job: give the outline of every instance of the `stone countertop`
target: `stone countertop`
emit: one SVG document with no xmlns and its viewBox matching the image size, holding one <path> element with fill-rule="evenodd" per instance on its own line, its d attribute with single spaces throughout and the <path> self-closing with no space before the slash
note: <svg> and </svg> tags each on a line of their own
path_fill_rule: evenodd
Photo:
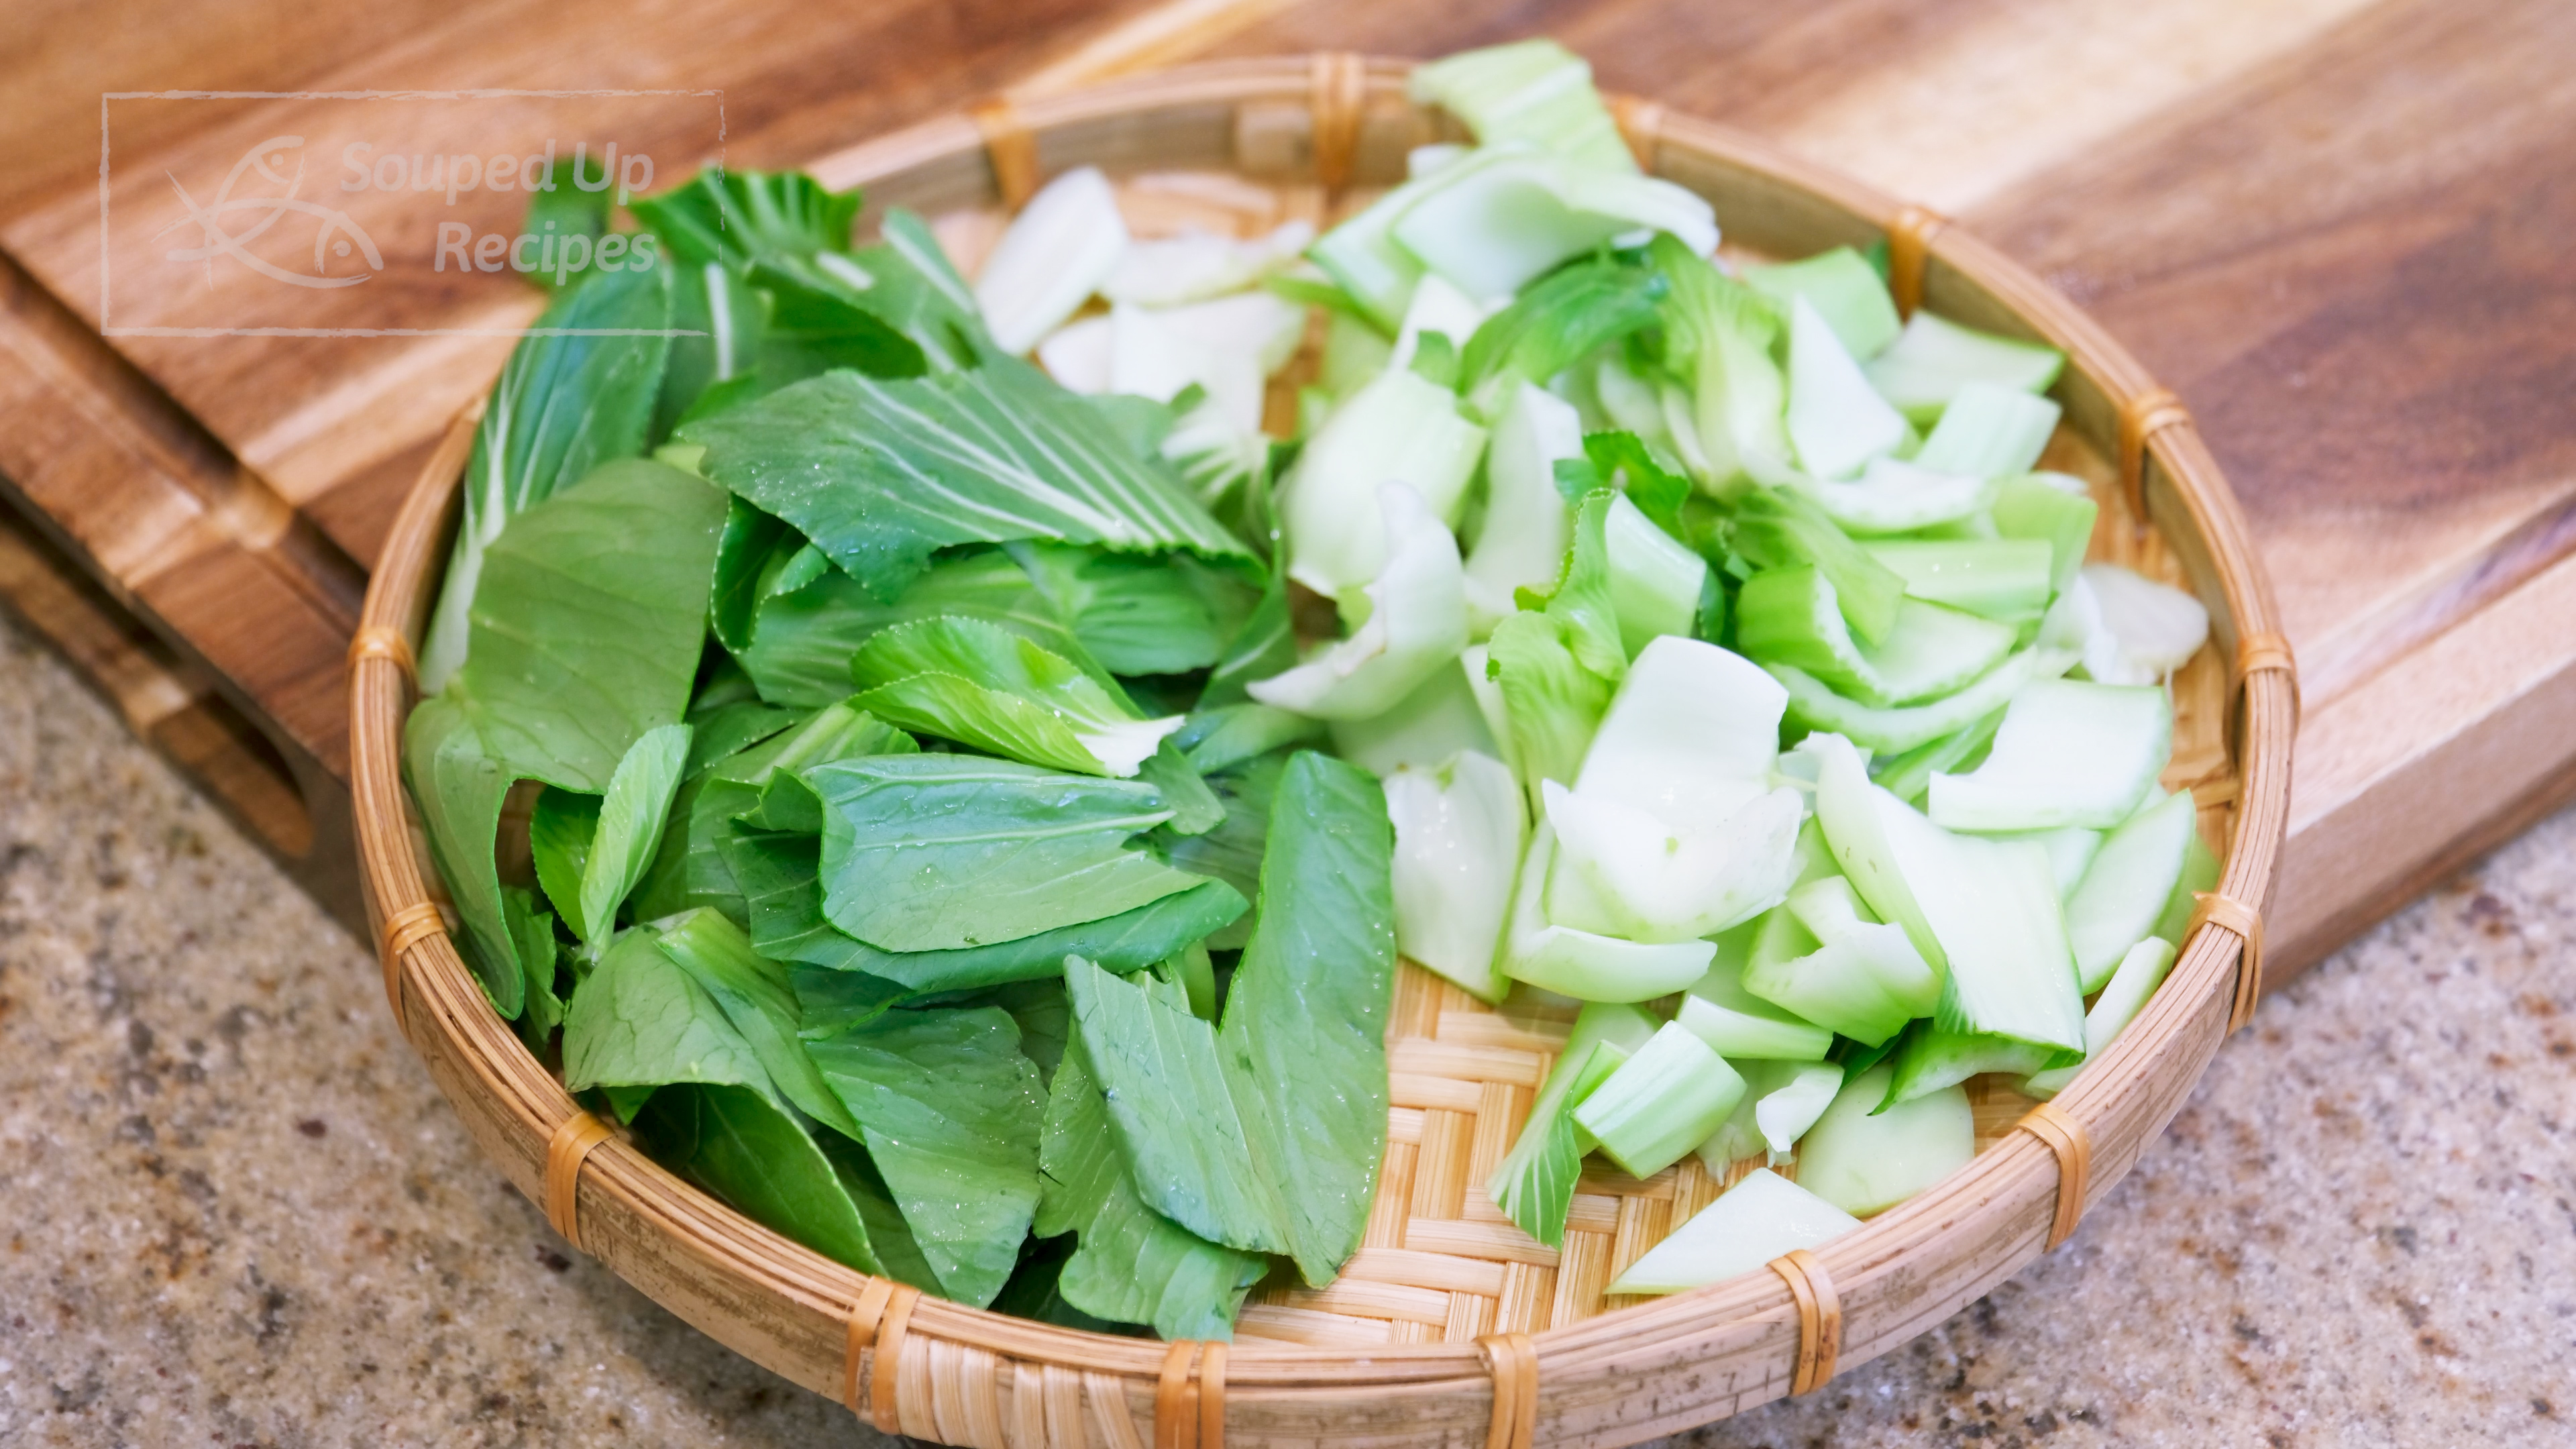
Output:
<svg viewBox="0 0 2576 1449">
<path fill-rule="evenodd" d="M 12 1445 L 856 1445 L 879 1440 L 844 1411 L 732 1355 L 566 1248 L 478 1153 L 387 1019 L 375 964 L 21 632 L 0 625 L 0 1443 Z M 1908 1348 L 1847 1372 L 1812 1400 L 1772 1406 L 1690 1436 L 1707 1446 L 2498 1445 L 2576 1444 L 2576 965 L 2576 811 L 2552 819 L 2263 1004 L 2255 1029 L 2229 1043 L 2168 1133 L 2060 1250 Z"/>
</svg>

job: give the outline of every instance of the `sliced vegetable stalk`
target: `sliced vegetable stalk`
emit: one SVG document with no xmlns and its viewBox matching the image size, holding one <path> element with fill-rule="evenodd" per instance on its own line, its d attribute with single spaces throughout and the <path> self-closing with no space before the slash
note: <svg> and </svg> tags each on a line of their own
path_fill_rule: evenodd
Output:
<svg viewBox="0 0 2576 1449">
<path fill-rule="evenodd" d="M 2162 688 L 2120 687 L 2076 681 L 2050 680 L 2027 684 L 2013 694 L 1989 756 L 1972 774 L 1933 774 L 1929 788 L 1929 814 L 1935 823 L 1954 830 L 2021 831 L 2067 827 L 2110 828 L 2128 818 L 2170 756 L 2172 710 Z"/>
<path fill-rule="evenodd" d="M 1605 518 L 1615 495 L 1603 488 L 1587 496 L 1577 512 L 1573 542 L 1561 579 L 1541 609 L 1524 608 L 1499 623 L 1486 647 L 1487 673 L 1501 694 L 1505 724 L 1497 735 L 1508 736 L 1514 768 L 1536 808 L 1544 780 L 1570 784 L 1585 761 L 1592 737 L 1628 664 L 1609 587 Z"/>
<path fill-rule="evenodd" d="M 1380 575 L 1395 544 L 1383 525 L 1382 486 L 1392 481 L 1411 489 L 1433 520 L 1445 524 L 1455 516 L 1485 445 L 1484 430 L 1460 416 L 1453 393 L 1407 369 L 1390 369 L 1335 409 L 1321 430 L 1308 441 L 1281 488 L 1281 519 L 1288 541 L 1290 577 L 1330 599 L 1367 584 Z"/>
<path fill-rule="evenodd" d="M 2189 847 L 2197 832 L 2197 806 L 2186 790 L 2147 806 L 2110 833 L 2066 903 L 2069 938 L 2075 957 L 2081 991 L 2088 995 L 2101 989 L 2134 943 L 2153 934 L 2185 871 Z"/>
<path fill-rule="evenodd" d="M 2073 663 L 2073 656 L 2040 648 L 2027 648 L 2009 656 L 1970 683 L 1950 695 L 1913 706 L 1874 707 L 1842 697 L 1822 681 L 1794 666 L 1774 663 L 1765 667 L 1790 691 L 1789 719 L 1813 731 L 1830 732 L 1877 752 L 1904 753 L 1947 737 L 2004 708 L 2017 692 L 2036 679 L 2052 678 Z"/>
<path fill-rule="evenodd" d="M 2116 646 L 2117 666 L 2099 669 L 2088 652 L 2087 672 L 2105 684 L 2158 684 L 2189 660 L 2207 640 L 2209 623 L 2206 607 L 2188 593 L 2151 581 L 2119 565 L 2087 562 L 2080 574 L 2098 606 L 2100 623 Z"/>
<path fill-rule="evenodd" d="M 2052 560 L 2051 593 L 2062 594 L 2074 583 L 2085 560 L 2098 509 L 2089 497 L 2070 493 L 2036 476 L 2009 477 L 1999 481 L 1991 516 L 1999 538 L 2007 540 L 2035 540 L 2049 544 Z"/>
<path fill-rule="evenodd" d="M 1424 179 L 1422 193 L 1394 219 L 1389 231 L 1395 241 L 1427 266 L 1479 299 L 1507 299 L 1540 275 L 1624 232 L 1643 227 L 1669 234 L 1695 255 L 1705 256 L 1717 246 L 1718 228 L 1709 205 L 1695 194 L 1668 181 L 1599 169 L 1560 156 L 1508 146 L 1489 147 Z"/>
<path fill-rule="evenodd" d="M 1861 1226 L 1858 1219 L 1830 1201 L 1765 1169 L 1755 1169 L 1625 1269 L 1606 1291 L 1616 1294 L 1670 1294 L 1761 1271 L 1771 1261 L 1794 1250 L 1815 1248 Z"/>
<path fill-rule="evenodd" d="M 1711 576 L 1706 561 L 1651 521 L 1628 496 L 1621 496 L 1612 504 L 1605 520 L 1605 539 L 1611 571 L 1611 593 L 1623 645 L 1632 658 L 1660 636 L 1691 637 Z"/>
<path fill-rule="evenodd" d="M 2136 1017 L 2169 972 L 2177 954 L 2173 944 L 2151 936 L 2134 944 L 2124 955 L 2086 1016 L 2086 1062 L 2108 1049 Z M 2035 1073 L 2021 1084 L 2025 1094 L 2046 1099 L 2065 1089 L 2084 1064 L 2080 1062 Z"/>
<path fill-rule="evenodd" d="M 1758 1059 L 1767 1060 L 1821 1061 L 1831 1048 L 1835 1032 L 1805 1020 L 1745 990 L 1742 977 L 1762 923 L 1756 921 L 1734 928 L 1717 939 L 1718 953 L 1708 973 L 1683 995 L 1675 1020 L 1730 1060 Z"/>
<path fill-rule="evenodd" d="M 1779 1166 L 1792 1158 L 1795 1146 L 1831 1106 L 1847 1073 L 1838 1063 L 1801 1063 L 1774 1074 L 1776 1084 L 1760 1098 L 1756 1106 L 1756 1125 L 1767 1145 L 1770 1165 Z"/>
<path fill-rule="evenodd" d="M 1491 731 L 1462 664 L 1454 663 L 1435 668 L 1413 691 L 1382 714 L 1363 720 L 1330 722 L 1329 731 L 1335 753 L 1385 779 L 1400 769 L 1436 769 L 1464 750 L 1500 759 L 1504 752 Z"/>
<path fill-rule="evenodd" d="M 1300 219 L 1288 221 L 1261 236 L 1241 240 L 1190 228 L 1170 237 L 1131 241 L 1117 267 L 1100 287 L 1101 294 L 1114 301 L 1165 307 L 1236 293 L 1290 267 L 1316 236 L 1312 225 Z"/>
<path fill-rule="evenodd" d="M 1847 881 L 1832 877 L 1793 890 L 1789 904 L 1768 913 L 1754 939 L 1742 982 L 1745 992 L 1821 1027 L 1873 1046 L 1890 1038 L 1936 1003 L 1940 982 L 1899 926 L 1869 921 L 1859 915 Z"/>
<path fill-rule="evenodd" d="M 1704 977 L 1716 949 L 1707 940 L 1687 940 L 1664 944 L 1644 944 L 1551 924 L 1543 904 L 1557 848 L 1553 828 L 1541 819 L 1523 861 L 1503 945 L 1502 971 L 1509 976 L 1546 990 L 1592 1002 L 1644 1002 L 1687 987 Z"/>
<path fill-rule="evenodd" d="M 1966 328 L 1918 308 L 1894 343 L 1864 366 L 1870 381 L 1890 402 L 1918 423 L 1931 424 L 1966 384 L 1980 382 L 2035 394 L 2045 392 L 2061 372 L 2065 356 L 2057 349 Z"/>
<path fill-rule="evenodd" d="M 1655 1032 L 1656 1022 L 1639 1008 L 1586 1008 L 1637 1012 L 1633 1021 L 1623 1019 L 1620 1039 L 1584 1039 L 1580 1024 L 1552 1072 L 1516 1142 L 1484 1187 L 1494 1205 L 1531 1237 L 1551 1247 L 1560 1247 L 1585 1149 L 1573 1113 Z"/>
<path fill-rule="evenodd" d="M 2046 609 L 2054 591 L 2053 550 L 2047 540 L 2021 538 L 1982 540 L 1874 540 L 1863 545 L 1867 555 L 1903 579 L 1905 595 L 2007 622 L 2035 621 Z"/>
<path fill-rule="evenodd" d="M 1610 171 L 1635 171 L 1635 162 L 1613 118 L 1594 88 L 1589 64 L 1550 39 L 1540 38 L 1457 53 L 1417 67 L 1408 80 L 1408 94 L 1417 102 L 1438 105 L 1463 121 L 1481 143 L 1522 141 L 1543 146 L 1586 165 Z"/>
<path fill-rule="evenodd" d="M 2053 1049 L 1986 1035 L 1951 1032 L 1927 1020 L 1910 1029 L 1895 1053 L 1887 1096 L 1876 1110 L 1882 1112 L 1990 1071 L 2024 1077 L 2046 1066 L 2060 1054 Z"/>
<path fill-rule="evenodd" d="M 1690 418 L 1704 468 L 1702 483 L 1721 489 L 1744 477 L 1771 478 L 1787 470 L 1790 446 L 1784 419 L 1786 382 L 1773 353 L 1782 328 L 1778 315 L 1757 294 L 1668 237 L 1658 237 L 1649 252 L 1671 287 L 1664 305 L 1668 363 L 1677 371 L 1686 371 L 1692 382 Z"/>
<path fill-rule="evenodd" d="M 1876 268 L 1851 247 L 1845 245 L 1790 262 L 1748 267 L 1744 274 L 1746 283 L 1786 314 L 1801 300 L 1817 313 L 1852 357 L 1871 360 L 1899 339 L 1902 324 L 1886 284 Z"/>
<path fill-rule="evenodd" d="M 2055 402 L 2019 390 L 1984 382 L 1969 382 L 1959 389 L 1912 462 L 1919 468 L 1934 473 L 1984 479 L 2027 473 L 2038 462 L 2062 411 Z"/>
<path fill-rule="evenodd" d="M 1247 687 L 1255 701 L 1319 718 L 1353 720 L 1374 717 L 1401 702 L 1436 671 L 1449 667 L 1467 643 L 1468 632 L 1463 575 L 1454 537 L 1411 486 L 1392 481 L 1379 488 L 1378 502 L 1388 549 L 1381 571 L 1367 586 L 1368 615 L 1350 637 L 1329 645 L 1295 668 Z"/>
<path fill-rule="evenodd" d="M 1392 881 L 1398 951 L 1487 1001 L 1499 1001 L 1508 984 L 1495 964 L 1527 831 L 1519 788 L 1506 767 L 1486 754 L 1466 750 L 1436 769 L 1398 769 L 1382 781 L 1395 834 Z"/>
<path fill-rule="evenodd" d="M 1602 1151 L 1635 1177 L 1649 1177 L 1680 1160 L 1721 1124 L 1745 1092 L 1745 1081 L 1701 1039 L 1678 1024 L 1667 1023 L 1575 1108 L 1575 1124 L 1593 1136 Z"/>
<path fill-rule="evenodd" d="M 1787 893 L 1804 805 L 1795 790 L 1769 787 L 1784 693 L 1750 663 L 1714 645 L 1668 635 L 1651 642 L 1626 677 L 1588 751 L 1573 790 L 1543 781 L 1543 804 L 1558 839 L 1557 861 L 1548 884 L 1547 917 L 1558 925 L 1645 942 L 1673 942 L 1711 935 L 1764 910 Z"/>
<path fill-rule="evenodd" d="M 1967 519 L 1992 505 L 1995 485 L 1985 477 L 1938 472 L 1918 463 L 1883 456 L 1869 460 L 1857 482 L 1802 479 L 1795 485 L 1840 525 L 1855 536 L 1898 535 Z"/>
<path fill-rule="evenodd" d="M 1832 582 L 1812 565 L 1764 571 L 1746 582 L 1739 596 L 1736 627 L 1739 646 L 1756 660 L 1792 665 L 1871 707 L 1887 708 L 1953 694 L 1989 672 L 2010 653 L 2017 638 L 2011 626 L 1910 598 L 1901 601 L 1886 640 L 1877 645 L 1863 644 L 1848 631 Z"/>
<path fill-rule="evenodd" d="M 1024 353 L 1064 321 L 1117 270 L 1130 241 L 1109 181 L 1096 167 L 1082 167 L 1055 178 L 1028 201 L 987 258 L 975 288 L 976 299 L 995 343 L 1007 352 Z"/>
<path fill-rule="evenodd" d="M 1809 300 L 1802 295 L 1791 302 L 1787 430 L 1801 466 L 1821 479 L 1847 478 L 1859 473 L 1871 459 L 1893 452 L 1907 439 L 1906 420 L 1871 387 L 1851 353 Z"/>
<path fill-rule="evenodd" d="M 1734 550 L 1758 570 L 1812 564 L 1832 582 L 1838 604 L 1855 637 L 1873 645 L 1887 639 L 1907 590 L 1906 582 L 1841 531 L 1815 504 L 1794 490 L 1772 489 L 1749 492 L 1736 503 L 1731 539 Z"/>
<path fill-rule="evenodd" d="M 1572 514 L 1555 483 L 1555 463 L 1583 457 L 1580 422 L 1572 406 L 1527 382 L 1517 385 L 1496 423 L 1487 458 L 1487 502 L 1482 528 L 1464 566 L 1473 634 L 1480 638 L 1515 610 L 1514 590 L 1550 585 L 1561 569 L 1572 534 Z"/>
<path fill-rule="evenodd" d="M 1953 1086 L 1878 1113 L 1894 1070 L 1883 1063 L 1846 1082 L 1831 1105 L 1799 1144 L 1798 1184 L 1853 1217 L 1865 1218 L 1911 1198 L 1974 1158 L 1974 1117 L 1963 1088 Z"/>
<path fill-rule="evenodd" d="M 2000 709 L 1950 735 L 1871 764 L 1871 778 L 1905 803 L 1920 807 L 1934 773 L 1970 771 L 1984 760 L 2003 716 Z"/>
<path fill-rule="evenodd" d="M 1881 915 L 1904 926 L 1909 940 L 1943 978 L 1936 1018 L 1951 1032 L 1989 1034 L 2061 1050 L 2080 1050 L 2082 1006 L 2053 872 L 2045 852 L 2034 844 L 1951 835 L 1867 780 L 1857 753 L 1836 736 L 1813 736 L 1800 747 L 1819 764 L 1818 811 L 1827 838 L 1859 896 Z"/>
</svg>

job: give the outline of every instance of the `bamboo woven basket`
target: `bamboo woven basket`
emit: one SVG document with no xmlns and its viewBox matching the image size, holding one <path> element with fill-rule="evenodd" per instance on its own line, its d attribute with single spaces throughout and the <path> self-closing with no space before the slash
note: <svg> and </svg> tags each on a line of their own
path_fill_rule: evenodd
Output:
<svg viewBox="0 0 2576 1449">
<path fill-rule="evenodd" d="M 374 575 L 351 666 L 354 796 L 364 875 L 398 1023 L 485 1150 L 574 1244 L 719 1341 L 893 1432 L 981 1449 L 1216 1449 L 1222 1446 L 1621 1445 L 1693 1427 L 1825 1381 L 1941 1322 L 2062 1239 L 2162 1128 L 2259 991 L 2261 923 L 2284 832 L 2298 694 L 2270 594 L 2231 494 L 2181 406 L 2090 320 L 2019 266 L 1940 218 L 1710 124 L 1623 102 L 1622 125 L 1648 168 L 1711 198 L 1732 246 L 1781 256 L 1886 239 L 1899 303 L 2066 349 L 2064 421 L 2047 463 L 2090 479 L 2103 509 L 2093 552 L 2189 588 L 2210 607 L 2214 642 L 2177 677 L 2176 753 L 2166 785 L 2192 789 L 2225 868 L 2169 979 L 2131 1029 L 2048 1108 L 1978 1082 L 1979 1157 L 1944 1183 L 1826 1246 L 1733 1281 L 1668 1299 L 1605 1299 L 1611 1276 L 1726 1185 L 1691 1161 L 1654 1179 L 1587 1178 L 1561 1251 L 1546 1250 L 1501 1219 L 1477 1188 L 1518 1129 L 1566 1023 L 1488 1007 L 1406 965 L 1391 1029 L 1394 1117 L 1381 1186 L 1361 1254 L 1331 1289 L 1255 1296 L 1230 1349 L 1093 1335 L 980 1312 L 858 1274 L 760 1227 L 673 1176 L 585 1114 L 490 1008 L 454 947 L 398 764 L 415 645 L 435 594 L 474 418 L 460 418 L 406 502 Z M 968 260 L 1045 175 L 1088 163 L 1109 169 L 1140 232 L 1193 224 L 1249 230 L 1299 215 L 1326 222 L 1399 176 L 1407 148 L 1444 135 L 1444 122 L 1405 101 L 1401 63 L 1323 56 L 1201 66 L 932 121 L 813 165 L 825 182 L 925 212 Z"/>
</svg>

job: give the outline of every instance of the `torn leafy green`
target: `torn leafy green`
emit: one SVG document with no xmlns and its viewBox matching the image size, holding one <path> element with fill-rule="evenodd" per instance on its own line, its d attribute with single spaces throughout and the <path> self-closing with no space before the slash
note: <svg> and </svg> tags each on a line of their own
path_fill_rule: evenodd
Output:
<svg viewBox="0 0 2576 1449">
<path fill-rule="evenodd" d="M 1118 1148 L 1104 1095 L 1076 1050 L 1067 1052 L 1055 1075 L 1045 1122 L 1042 1152 L 1043 1199 L 1033 1227 L 1041 1238 L 1076 1232 L 1077 1248 L 1061 1267 L 1056 1289 L 1067 1304 L 1105 1320 L 1148 1325 L 1165 1338 L 1228 1340 L 1243 1297 L 1267 1272 L 1265 1258 L 1207 1242 L 1146 1206 Z"/>
<path fill-rule="evenodd" d="M 964 543 L 1041 539 L 1142 552 L 1189 550 L 1213 559 L 1249 556 L 1168 471 L 1137 457 L 1096 410 L 1024 363 L 997 357 L 972 370 L 890 382 L 834 371 L 681 428 L 679 439 L 704 448 L 705 475 L 798 528 L 878 601 L 899 597 L 939 548 Z"/>
<path fill-rule="evenodd" d="M 825 915 L 839 930 L 888 951 L 949 950 L 1013 940 L 1134 909 L 1197 884 L 1198 878 L 1173 869 L 1127 843 L 1172 815 L 1159 792 L 1144 783 L 1054 773 L 1009 761 L 923 754 L 842 761 L 813 768 L 805 776 L 827 806 L 821 863 Z"/>
<path fill-rule="evenodd" d="M 513 517 L 589 475 L 600 463 L 643 454 L 671 342 L 672 302 L 668 267 L 610 273 L 560 295 L 537 321 L 537 330 L 513 352 L 486 405 L 465 473 L 462 516 L 440 596 L 419 656 L 423 692 L 436 695 L 464 664 L 469 648 L 469 620 L 486 552 Z"/>
<path fill-rule="evenodd" d="M 1228 1084 L 1250 1142 L 1256 1169 L 1274 1192 L 1291 1254 L 1308 1284 L 1323 1286 L 1359 1246 L 1383 1157 L 1388 1120 L 1386 1029 L 1392 1006 L 1396 964 L 1391 874 L 1393 835 L 1379 783 L 1363 770 L 1312 751 L 1290 758 L 1273 798 L 1261 876 L 1261 912 L 1230 989 L 1218 1041 Z"/>
<path fill-rule="evenodd" d="M 1039 1134 L 1046 1101 L 1035 1066 L 1019 1049 L 1019 1030 L 1008 1013 L 989 1008 L 895 1012 L 843 1035 L 807 1044 L 806 1050 L 859 1125 L 872 1159 L 947 1295 L 978 1307 L 989 1302 L 1008 1279 L 1038 1201 Z"/>
<path fill-rule="evenodd" d="M 1025 763 L 1090 774 L 1133 777 L 1139 765 L 1182 720 L 1144 721 L 1071 661 L 996 624 L 968 617 L 943 616 L 890 627 L 869 639 L 853 660 L 852 675 L 863 691 L 853 703 L 910 729 L 947 738 Z"/>
<path fill-rule="evenodd" d="M 1205 1239 L 1249 1252 L 1285 1252 L 1289 1246 L 1269 1191 L 1256 1175 L 1244 1125 L 1235 1110 L 1212 1025 L 1191 1014 L 1185 997 L 1178 1005 L 1139 985 L 1076 958 L 1063 969 L 1086 1062 L 1106 1094 L 1109 1114 L 1135 1187 L 1150 1207 Z"/>
<path fill-rule="evenodd" d="M 751 939 L 765 955 L 839 971 L 860 972 L 921 992 L 956 991 L 1059 976 L 1066 954 L 1080 954 L 1121 970 L 1139 969 L 1223 928 L 1247 911 L 1245 898 L 1223 880 L 1205 880 L 1126 912 L 992 945 L 918 952 L 886 952 L 842 933 L 822 916 L 819 841 L 816 837 L 738 831 L 725 846 L 750 908 Z"/>
</svg>

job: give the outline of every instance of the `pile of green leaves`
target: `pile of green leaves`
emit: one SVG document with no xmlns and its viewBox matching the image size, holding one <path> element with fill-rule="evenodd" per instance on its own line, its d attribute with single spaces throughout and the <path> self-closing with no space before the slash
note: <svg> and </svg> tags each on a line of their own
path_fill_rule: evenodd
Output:
<svg viewBox="0 0 2576 1449">
<path fill-rule="evenodd" d="M 579 1097 L 628 1125 L 656 1158 L 775 1230 L 838 1260 L 957 1300 L 1080 1325 L 1222 1339 L 1248 1289 L 1276 1270 L 1324 1284 L 1357 1248 L 1384 1148 L 1393 952 L 1389 823 L 1374 779 L 1300 745 L 1313 726 L 1244 701 L 1243 684 L 1294 661 L 1271 536 L 1218 521 L 1155 451 L 1169 408 L 1075 395 L 991 345 L 969 294 L 917 218 L 894 211 L 873 246 L 849 245 L 857 202 L 796 175 L 712 174 L 633 208 L 668 262 L 571 285 L 509 362 L 484 418 L 403 752 L 406 774 L 487 998 Z"/>
</svg>

